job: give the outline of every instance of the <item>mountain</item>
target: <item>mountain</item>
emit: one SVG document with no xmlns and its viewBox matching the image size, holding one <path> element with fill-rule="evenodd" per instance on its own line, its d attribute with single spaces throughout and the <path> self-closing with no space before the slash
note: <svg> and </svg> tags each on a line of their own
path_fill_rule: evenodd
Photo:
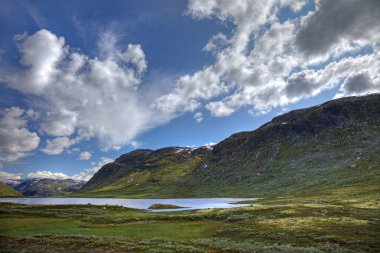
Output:
<svg viewBox="0 0 380 253">
<path fill-rule="evenodd" d="M 20 181 L 18 179 L 18 184 L 14 181 L 6 181 L 6 183 L 13 187 L 16 190 L 26 196 L 45 196 L 43 197 L 62 195 L 68 194 L 78 190 L 84 185 L 84 181 L 77 181 L 70 179 L 61 180 L 55 179 L 41 178 L 43 179 L 35 178 L 31 178 L 33 179 L 28 179 Z"/>
<path fill-rule="evenodd" d="M 22 194 L 15 190 L 11 187 L 2 182 L 0 182 L 0 197 L 22 197 Z"/>
<path fill-rule="evenodd" d="M 236 133 L 211 148 L 203 147 L 195 149 L 179 147 L 170 147 L 157 150 L 141 149 L 122 155 L 113 162 L 103 166 L 83 188 L 75 194 L 79 196 L 118 197 L 239 197 L 261 196 L 268 194 L 300 194 L 306 192 L 352 191 L 380 190 L 380 93 L 366 96 L 336 99 L 314 107 L 293 111 L 277 117 L 268 123 L 253 131 Z"/>
<path fill-rule="evenodd" d="M 14 188 L 18 185 L 25 181 L 25 179 L 0 179 L 0 181 L 1 181 L 7 185 L 13 188 Z"/>
</svg>

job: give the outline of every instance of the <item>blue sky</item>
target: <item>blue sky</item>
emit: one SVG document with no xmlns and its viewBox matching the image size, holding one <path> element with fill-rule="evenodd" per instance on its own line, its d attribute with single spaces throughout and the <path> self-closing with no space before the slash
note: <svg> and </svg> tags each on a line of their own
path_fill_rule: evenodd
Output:
<svg viewBox="0 0 380 253">
<path fill-rule="evenodd" d="M 339 0 L 301 1 L 295 0 L 241 1 L 208 0 L 168 1 L 46 1 L 0 0 L 0 178 L 37 177 L 88 179 L 104 164 L 136 148 L 156 149 L 167 146 L 199 146 L 220 141 L 236 132 L 253 130 L 280 114 L 290 110 L 312 106 L 339 97 L 380 92 L 380 61 L 379 52 L 380 30 L 375 21 L 380 19 L 380 3 L 375 0 Z"/>
</svg>

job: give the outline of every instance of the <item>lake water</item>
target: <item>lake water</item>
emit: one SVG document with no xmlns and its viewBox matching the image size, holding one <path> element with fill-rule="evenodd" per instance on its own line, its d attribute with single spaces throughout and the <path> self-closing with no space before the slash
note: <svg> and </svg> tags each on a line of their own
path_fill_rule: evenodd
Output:
<svg viewBox="0 0 380 253">
<path fill-rule="evenodd" d="M 164 199 L 125 199 L 103 198 L 0 198 L 0 202 L 8 202 L 22 204 L 32 204 L 36 205 L 41 204 L 48 204 L 55 205 L 64 204 L 87 205 L 85 204 L 100 205 L 115 205 L 138 209 L 147 209 L 154 204 L 170 204 L 180 206 L 185 208 L 174 209 L 170 209 L 150 210 L 154 212 L 175 211 L 215 208 L 229 208 L 245 206 L 249 206 L 251 204 L 238 204 L 238 202 L 250 200 L 256 200 L 256 198 L 198 198 Z"/>
</svg>

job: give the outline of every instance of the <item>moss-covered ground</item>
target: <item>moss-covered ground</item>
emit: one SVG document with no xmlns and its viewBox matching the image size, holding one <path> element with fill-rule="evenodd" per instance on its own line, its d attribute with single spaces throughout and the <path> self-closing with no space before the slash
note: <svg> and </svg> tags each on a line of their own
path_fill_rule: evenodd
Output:
<svg viewBox="0 0 380 253">
<path fill-rule="evenodd" d="M 369 185 L 361 191 L 344 188 L 323 195 L 320 192 L 294 196 L 268 197 L 252 202 L 253 206 L 230 209 L 213 209 L 193 211 L 157 213 L 114 206 L 74 205 L 51 206 L 47 205 L 32 205 L 0 204 L 0 252 L 380 252 L 380 193 L 377 186 Z"/>
</svg>

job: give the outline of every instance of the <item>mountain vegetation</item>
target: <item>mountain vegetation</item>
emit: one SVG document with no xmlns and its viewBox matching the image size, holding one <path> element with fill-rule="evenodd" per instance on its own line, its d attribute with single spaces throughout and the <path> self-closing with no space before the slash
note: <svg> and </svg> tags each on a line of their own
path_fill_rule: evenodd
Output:
<svg viewBox="0 0 380 253">
<path fill-rule="evenodd" d="M 11 187 L 2 182 L 0 182 L 0 197 L 22 197 L 23 195 L 19 192 L 15 190 Z"/>
<path fill-rule="evenodd" d="M 244 252 L 261 253 L 337 253 L 379 252 L 380 246 L 380 216 L 379 197 L 372 194 L 359 195 L 347 194 L 340 196 L 328 196 L 310 191 L 307 195 L 295 197 L 269 197 L 253 201 L 251 206 L 228 209 L 211 209 L 176 212 L 151 212 L 143 210 L 136 210 L 118 206 L 76 205 L 22 205 L 6 203 L 0 203 L 0 246 L 1 252 L 133 252 L 177 252 L 200 253 L 215 252 L 238 253 Z"/>
<path fill-rule="evenodd" d="M 103 166 L 84 187 L 74 195 L 79 196 L 108 197 L 252 197 L 273 195 L 302 194 L 309 191 L 328 193 L 351 191 L 353 188 L 356 193 L 380 189 L 380 94 L 366 96 L 336 99 L 314 107 L 293 111 L 277 117 L 254 131 L 236 133 L 211 148 L 201 147 L 196 149 L 185 147 L 169 147 L 156 150 L 141 149 L 122 155 L 113 162 Z"/>
<path fill-rule="evenodd" d="M 336 100 L 312 108 L 294 111 L 275 118 L 255 131 L 235 134 L 213 147 L 189 148 L 172 147 L 156 150 L 135 150 L 106 165 L 80 190 L 72 196 L 125 197 L 247 196 L 262 197 L 256 200 L 244 202 L 250 206 L 227 209 L 222 208 L 172 212 L 155 212 L 127 208 L 119 206 L 75 205 L 23 205 L 0 202 L 0 248 L 5 252 L 204 252 L 327 253 L 332 252 L 350 253 L 365 252 L 380 252 L 380 201 L 379 160 L 380 94 L 363 97 L 354 97 Z M 167 208 L 158 203 L 150 208 Z"/>
</svg>

